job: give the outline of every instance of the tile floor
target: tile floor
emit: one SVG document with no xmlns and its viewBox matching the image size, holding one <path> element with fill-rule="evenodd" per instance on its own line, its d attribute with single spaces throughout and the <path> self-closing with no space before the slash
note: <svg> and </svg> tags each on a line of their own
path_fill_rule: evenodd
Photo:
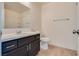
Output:
<svg viewBox="0 0 79 59">
<path fill-rule="evenodd" d="M 50 45 L 49 44 L 49 48 L 46 50 L 40 49 L 40 52 L 36 55 L 39 56 L 77 56 L 77 51 L 75 51 L 68 49 L 63 48 Z"/>
</svg>

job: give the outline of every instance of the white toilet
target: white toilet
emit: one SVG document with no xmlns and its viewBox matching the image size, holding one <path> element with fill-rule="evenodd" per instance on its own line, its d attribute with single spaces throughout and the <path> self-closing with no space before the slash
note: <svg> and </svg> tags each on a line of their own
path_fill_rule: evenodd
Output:
<svg viewBox="0 0 79 59">
<path fill-rule="evenodd" d="M 48 43 L 50 39 L 46 37 L 41 37 L 40 41 L 41 39 L 40 45 L 41 49 L 48 49 Z"/>
</svg>

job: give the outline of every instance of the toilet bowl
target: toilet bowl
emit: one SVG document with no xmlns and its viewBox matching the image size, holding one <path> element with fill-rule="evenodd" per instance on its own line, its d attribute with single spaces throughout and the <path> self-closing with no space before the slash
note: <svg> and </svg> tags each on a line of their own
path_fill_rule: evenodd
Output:
<svg viewBox="0 0 79 59">
<path fill-rule="evenodd" d="M 41 39 L 40 45 L 41 49 L 48 49 L 48 43 L 50 39 L 46 37 L 41 37 L 40 41 Z"/>
</svg>

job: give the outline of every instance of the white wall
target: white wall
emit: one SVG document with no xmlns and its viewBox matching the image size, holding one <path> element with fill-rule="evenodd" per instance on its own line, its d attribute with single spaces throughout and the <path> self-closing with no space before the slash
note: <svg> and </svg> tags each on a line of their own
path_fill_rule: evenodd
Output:
<svg viewBox="0 0 79 59">
<path fill-rule="evenodd" d="M 4 26 L 4 22 L 3 24 L 4 20 L 4 5 L 1 1 L 0 4 L 0 31 L 1 33 Z M 0 42 L 0 56 L 1 54 L 1 40 Z M 0 36 L 0 41 L 1 39 L 1 34 Z"/>
<path fill-rule="evenodd" d="M 75 3 L 57 3 L 53 2 L 55 3 L 47 3 L 42 6 L 42 32 L 43 34 L 51 39 L 49 43 L 49 44 L 56 45 L 60 47 L 69 48 L 67 49 L 72 49 L 76 50 L 76 46 L 75 48 L 76 44 L 75 45 L 76 40 L 74 39 L 73 38 L 73 34 L 72 33 L 73 29 L 77 28 L 75 27 L 76 23 L 75 19 L 76 21 L 76 15 L 75 11 L 76 11 Z M 62 21 L 53 21 L 56 19 L 65 19 L 68 18 L 71 20 L 67 21 L 68 20 Z"/>
</svg>

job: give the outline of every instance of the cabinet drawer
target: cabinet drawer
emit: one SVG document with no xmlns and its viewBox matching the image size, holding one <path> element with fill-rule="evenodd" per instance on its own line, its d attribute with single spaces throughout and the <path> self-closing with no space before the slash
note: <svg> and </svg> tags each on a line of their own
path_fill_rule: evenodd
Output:
<svg viewBox="0 0 79 59">
<path fill-rule="evenodd" d="M 18 48 L 11 51 L 3 54 L 3 56 L 26 56 L 27 54 L 26 47 L 24 46 L 19 48 Z"/>
<path fill-rule="evenodd" d="M 10 41 L 2 42 L 2 53 L 4 53 L 13 49 L 17 48 L 17 40 L 12 40 Z"/>
<path fill-rule="evenodd" d="M 22 46 L 26 44 L 28 44 L 34 40 L 34 37 L 33 36 L 29 36 L 29 37 L 20 38 L 18 41 L 18 47 Z"/>
</svg>

